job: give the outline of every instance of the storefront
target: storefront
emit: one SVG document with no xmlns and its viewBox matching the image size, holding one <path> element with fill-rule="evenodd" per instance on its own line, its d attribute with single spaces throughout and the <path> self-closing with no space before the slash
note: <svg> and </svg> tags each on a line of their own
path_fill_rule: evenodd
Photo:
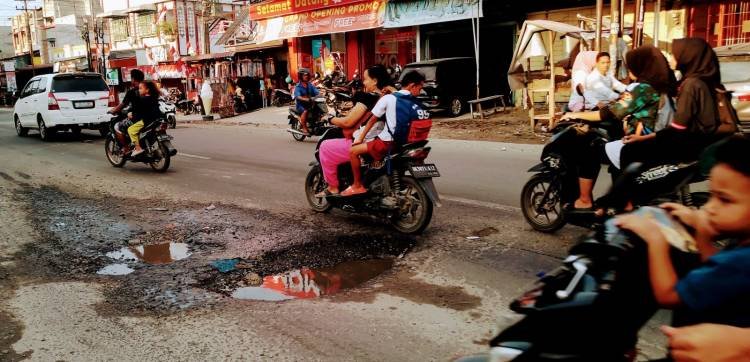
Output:
<svg viewBox="0 0 750 362">
<path fill-rule="evenodd" d="M 214 94 L 211 107 L 211 113 L 222 113 L 226 114 L 224 109 L 230 104 L 230 100 L 234 85 L 233 79 L 236 78 L 236 74 L 233 52 L 223 52 L 225 53 L 207 54 L 183 58 L 182 60 L 186 63 L 185 71 L 186 75 L 186 92 L 188 99 L 193 99 L 198 95 L 204 82 L 209 83 Z"/>
<path fill-rule="evenodd" d="M 284 0 L 278 0 L 250 6 L 249 18 L 256 23 L 255 42 L 262 43 L 283 39 L 289 39 L 289 68 L 296 81 L 296 70 L 300 68 L 308 68 L 314 73 L 326 74 L 341 71 L 351 77 L 357 70 L 361 70 L 375 60 L 375 29 L 382 26 L 386 2 L 381 0 L 341 0 L 337 2 L 312 2 L 302 5 Z"/>
</svg>

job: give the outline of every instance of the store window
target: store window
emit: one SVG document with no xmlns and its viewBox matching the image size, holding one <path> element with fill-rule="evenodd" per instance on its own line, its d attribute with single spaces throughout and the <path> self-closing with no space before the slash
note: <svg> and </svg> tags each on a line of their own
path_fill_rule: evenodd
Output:
<svg viewBox="0 0 750 362">
<path fill-rule="evenodd" d="M 127 17 L 122 19 L 115 19 L 111 21 L 111 27 L 112 39 L 115 41 L 122 41 L 127 40 L 129 34 Z"/>
<path fill-rule="evenodd" d="M 412 28 L 402 28 L 400 29 L 382 29 L 376 33 L 375 42 L 376 47 L 375 52 L 376 57 L 375 62 L 383 65 L 389 68 L 397 68 L 397 66 L 403 67 L 408 64 L 416 61 L 416 29 Z"/>
<path fill-rule="evenodd" d="M 156 31 L 156 27 L 155 20 L 153 14 L 138 14 L 136 20 L 136 24 L 137 32 L 140 37 L 148 37 L 155 36 Z"/>
</svg>

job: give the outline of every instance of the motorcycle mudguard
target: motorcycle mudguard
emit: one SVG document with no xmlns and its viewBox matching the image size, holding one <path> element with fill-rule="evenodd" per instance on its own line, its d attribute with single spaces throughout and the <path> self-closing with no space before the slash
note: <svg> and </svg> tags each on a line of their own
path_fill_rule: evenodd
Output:
<svg viewBox="0 0 750 362">
<path fill-rule="evenodd" d="M 533 172 L 537 173 L 541 172 L 546 171 L 548 170 L 548 166 L 543 163 L 540 163 L 527 170 L 527 172 Z"/>
<path fill-rule="evenodd" d="M 320 166 L 320 162 L 316 160 L 317 161 L 313 161 L 309 163 L 309 166 L 313 167 L 316 166 Z"/>
<path fill-rule="evenodd" d="M 422 187 L 429 198 L 433 203 L 436 207 L 441 207 L 442 205 L 439 194 L 437 191 L 432 178 L 426 178 L 422 179 L 417 180 Z"/>
</svg>

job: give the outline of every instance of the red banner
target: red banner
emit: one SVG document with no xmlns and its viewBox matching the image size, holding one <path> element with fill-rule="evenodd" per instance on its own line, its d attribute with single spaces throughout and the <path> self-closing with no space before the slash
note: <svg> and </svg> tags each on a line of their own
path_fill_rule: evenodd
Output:
<svg viewBox="0 0 750 362">
<path fill-rule="evenodd" d="M 258 30 L 256 41 L 262 43 L 282 39 L 354 31 L 381 27 L 384 19 L 386 0 L 369 0 L 367 1 L 358 1 L 357 4 L 339 6 L 297 14 L 261 20 L 258 23 Z"/>
<path fill-rule="evenodd" d="M 320 10 L 326 8 L 352 4 L 361 2 L 364 0 L 270 0 L 263 3 L 250 6 L 250 16 L 251 20 L 257 20 L 290 15 L 308 11 Z"/>
</svg>

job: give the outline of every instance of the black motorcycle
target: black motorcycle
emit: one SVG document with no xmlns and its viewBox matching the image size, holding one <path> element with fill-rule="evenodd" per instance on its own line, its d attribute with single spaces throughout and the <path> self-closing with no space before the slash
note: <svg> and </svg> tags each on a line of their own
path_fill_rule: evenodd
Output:
<svg viewBox="0 0 750 362">
<path fill-rule="evenodd" d="M 490 341 L 490 354 L 461 358 L 461 362 L 495 361 L 499 362 L 546 361 L 634 361 L 639 331 L 659 308 L 653 295 L 647 267 L 647 244 L 630 233 L 619 230 L 614 224 L 614 219 L 610 218 L 572 248 L 562 266 L 542 276 L 533 288 L 511 303 L 510 309 L 525 317 L 502 331 Z M 622 211 L 625 205 L 623 196 L 631 193 L 642 173 L 638 165 L 632 165 L 617 182 L 609 194 L 607 207 Z M 684 271 L 699 263 L 699 256 L 673 247 L 670 253 L 677 269 Z M 675 175 L 681 175 L 683 182 L 689 182 L 691 175 L 672 170 Z M 651 212 L 664 212 L 654 207 Z"/>
<path fill-rule="evenodd" d="M 603 146 L 612 139 L 611 127 L 605 123 L 588 123 L 581 121 L 572 121 L 559 123 L 553 130 L 554 134 L 543 150 L 540 163 L 528 170 L 534 174 L 524 186 L 521 193 L 521 204 L 522 212 L 526 220 L 535 230 L 548 233 L 555 232 L 568 223 L 582 227 L 591 228 L 602 223 L 607 217 L 612 215 L 614 211 L 603 207 L 612 196 L 611 194 L 594 201 L 595 208 L 605 212 L 572 210 L 569 206 L 579 197 L 578 173 L 572 161 L 577 155 L 570 151 L 582 142 L 592 143 L 599 151 L 591 157 L 599 157 L 603 163 L 609 165 Z M 707 193 L 691 192 L 690 184 L 703 181 L 704 177 L 697 172 L 698 163 L 682 163 L 665 165 L 643 170 L 637 177 L 637 183 L 628 197 L 635 206 L 651 205 L 667 201 L 677 202 L 689 206 L 694 206 L 698 202 L 707 199 Z M 614 181 L 620 173 L 611 165 L 609 169 Z M 694 177 L 684 181 L 684 175 L 693 175 Z"/>
<path fill-rule="evenodd" d="M 105 141 L 105 151 L 108 161 L 115 167 L 123 167 L 127 161 L 144 163 L 150 165 L 155 171 L 164 172 L 169 168 L 171 157 L 176 155 L 177 151 L 170 141 L 174 138 L 166 133 L 169 126 L 167 119 L 163 117 L 141 130 L 139 142 L 144 152 L 132 158 L 130 153 L 124 155 L 122 147 L 115 136 L 115 125 L 123 118 L 118 115 L 111 118 L 109 125 L 109 131 Z"/>
<path fill-rule="evenodd" d="M 293 100 L 292 95 L 289 90 L 281 89 L 273 89 L 272 94 L 271 103 L 273 106 L 280 107 L 291 104 Z"/>
<path fill-rule="evenodd" d="M 382 217 L 390 222 L 398 232 L 409 234 L 419 234 L 427 228 L 431 220 L 434 207 L 440 205 L 440 199 L 432 179 L 440 176 L 436 166 L 424 162 L 432 148 L 426 146 L 427 140 L 404 145 L 380 162 L 374 162 L 365 155 L 361 170 L 363 183 L 368 190 L 365 194 L 346 197 L 335 195 L 319 198 L 315 196 L 327 189 L 320 164 L 319 149 L 322 142 L 328 139 L 343 138 L 343 132 L 338 128 L 332 128 L 326 132 L 318 142 L 315 153 L 316 161 L 310 163 L 311 168 L 306 178 L 305 189 L 308 202 L 314 211 L 326 212 L 335 207 L 353 213 L 367 213 Z M 342 190 L 351 185 L 353 178 L 350 164 L 346 163 L 338 166 L 339 185 Z"/>
<path fill-rule="evenodd" d="M 312 106 L 310 106 L 306 120 L 309 134 L 305 134 L 300 124 L 301 115 L 294 106 L 289 107 L 288 123 L 290 127 L 287 131 L 292 134 L 293 138 L 297 141 L 302 141 L 309 136 L 322 136 L 327 130 L 331 128 L 330 119 L 328 115 L 328 108 L 326 98 L 322 97 L 316 97 L 311 100 Z"/>
</svg>

